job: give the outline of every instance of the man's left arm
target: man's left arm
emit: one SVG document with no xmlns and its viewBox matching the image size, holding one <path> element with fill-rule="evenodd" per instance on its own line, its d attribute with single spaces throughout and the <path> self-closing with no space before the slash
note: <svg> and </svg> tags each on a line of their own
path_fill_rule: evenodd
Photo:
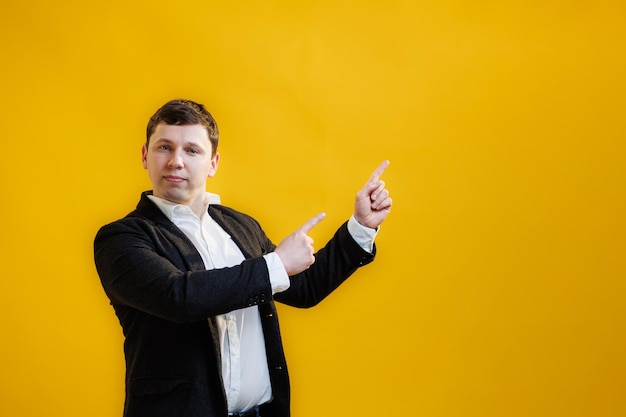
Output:
<svg viewBox="0 0 626 417">
<path fill-rule="evenodd" d="M 274 298 L 279 302 L 298 307 L 311 307 L 320 302 L 343 282 L 357 269 L 373 260 L 376 250 L 373 242 L 381 223 L 385 220 L 390 212 L 392 201 L 384 183 L 380 178 L 390 162 L 385 160 L 372 174 L 364 186 L 357 192 L 354 207 L 354 212 L 349 221 L 343 224 L 326 246 L 315 254 L 315 261 L 308 269 L 291 277 L 291 284 L 289 289 L 284 292 L 275 294 Z"/>
</svg>

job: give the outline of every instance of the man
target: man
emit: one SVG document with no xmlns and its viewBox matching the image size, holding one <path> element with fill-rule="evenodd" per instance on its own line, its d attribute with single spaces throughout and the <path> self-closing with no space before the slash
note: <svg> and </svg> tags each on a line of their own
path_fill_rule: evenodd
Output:
<svg viewBox="0 0 626 417">
<path fill-rule="evenodd" d="M 149 121 L 146 142 L 142 149 L 142 162 L 152 182 L 153 191 L 143 193 L 135 211 L 101 229 L 95 239 L 95 262 L 103 286 L 118 316 L 125 336 L 126 378 L 125 417 L 207 417 L 244 416 L 285 417 L 290 415 L 288 376 L 274 301 L 298 307 L 311 307 L 327 296 L 358 268 L 372 261 L 375 251 L 373 240 L 380 224 L 390 212 L 391 200 L 380 177 L 389 162 L 382 162 L 356 197 L 354 215 L 336 233 L 324 248 L 313 254 L 313 240 L 306 234 L 325 216 L 319 213 L 275 247 L 254 219 L 220 204 L 218 196 L 206 192 L 206 181 L 215 175 L 219 162 L 217 125 L 203 105 L 187 100 L 173 100 L 161 107 Z"/>
</svg>

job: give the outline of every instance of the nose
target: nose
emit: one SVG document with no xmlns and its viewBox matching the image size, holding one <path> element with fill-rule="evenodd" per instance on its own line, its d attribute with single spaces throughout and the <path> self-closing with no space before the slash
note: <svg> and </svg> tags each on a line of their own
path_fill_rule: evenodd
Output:
<svg viewBox="0 0 626 417">
<path fill-rule="evenodd" d="M 171 157 L 168 163 L 169 168 L 179 169 L 183 167 L 184 165 L 182 155 L 178 152 L 174 152 Z"/>
</svg>

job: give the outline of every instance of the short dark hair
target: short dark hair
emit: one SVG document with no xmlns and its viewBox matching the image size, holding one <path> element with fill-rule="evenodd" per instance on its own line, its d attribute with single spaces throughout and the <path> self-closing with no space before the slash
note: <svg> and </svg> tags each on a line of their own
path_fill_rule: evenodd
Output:
<svg viewBox="0 0 626 417">
<path fill-rule="evenodd" d="M 161 107 L 156 112 L 150 119 L 147 126 L 147 139 L 146 143 L 149 145 L 150 138 L 159 124 L 162 123 L 169 125 L 192 125 L 199 124 L 206 128 L 209 139 L 212 145 L 212 152 L 214 156 L 217 151 L 219 139 L 219 132 L 216 121 L 203 105 L 190 100 L 180 99 L 176 99 L 168 102 Z"/>
</svg>

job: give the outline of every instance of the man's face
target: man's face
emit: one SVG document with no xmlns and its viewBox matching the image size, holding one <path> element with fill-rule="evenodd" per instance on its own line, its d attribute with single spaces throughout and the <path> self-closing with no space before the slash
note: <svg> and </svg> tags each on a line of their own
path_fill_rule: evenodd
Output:
<svg viewBox="0 0 626 417">
<path fill-rule="evenodd" d="M 154 195 L 176 203 L 188 205 L 197 209 L 201 207 L 204 201 L 207 178 L 215 175 L 219 160 L 219 155 L 212 156 L 212 147 L 206 128 L 201 125 L 175 125 L 159 124 L 150 138 L 149 146 L 144 145 L 142 149 L 142 157 L 143 167 L 148 170 L 148 174 L 152 182 Z"/>
</svg>

